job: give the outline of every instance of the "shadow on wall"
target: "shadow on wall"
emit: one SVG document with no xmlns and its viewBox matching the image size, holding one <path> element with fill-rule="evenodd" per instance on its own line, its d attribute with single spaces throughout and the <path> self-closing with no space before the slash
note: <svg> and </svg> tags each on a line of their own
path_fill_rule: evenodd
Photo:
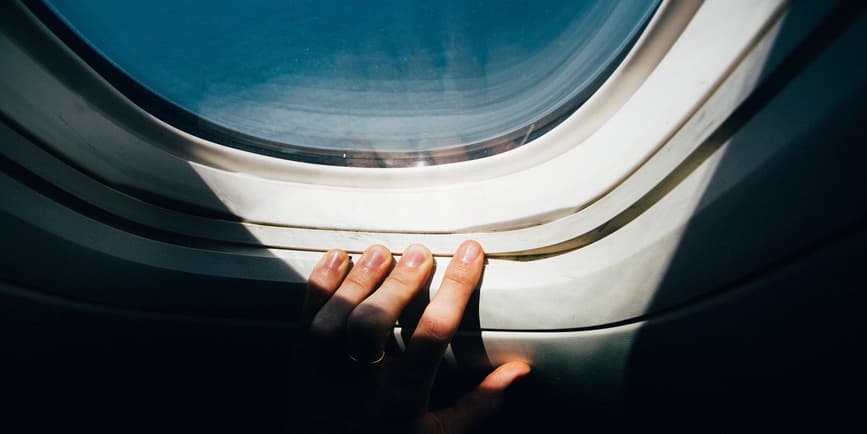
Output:
<svg viewBox="0 0 867 434">
<path fill-rule="evenodd" d="M 28 427 L 35 433 L 51 427 L 86 427 L 92 431 L 136 432 L 160 430 L 198 432 L 202 430 L 233 429 L 240 432 L 286 426 L 293 380 L 289 364 L 291 331 L 287 321 L 300 306 L 299 289 L 285 282 L 302 282 L 303 278 L 263 250 L 249 256 L 209 251 L 209 243 L 137 226 L 94 208 L 31 174 L 10 160 L 2 159 L 4 212 L 0 213 L 0 232 L 5 248 L 0 267 L 0 376 L 3 425 Z M 64 234 L 8 211 L 26 208 L 42 211 Z M 225 268 L 257 270 L 248 277 L 216 277 L 201 270 Z M 194 266 L 199 271 L 184 271 L 184 261 L 205 261 Z M 251 245 L 257 241 L 247 233 L 236 233 L 236 240 L 248 236 Z M 219 318 L 235 313 L 241 320 Z M 83 239 L 92 245 L 78 244 Z"/>
<path fill-rule="evenodd" d="M 738 428 L 815 430 L 863 432 L 864 384 L 864 293 L 866 190 L 864 180 L 867 159 L 865 127 L 867 96 L 865 57 L 867 28 L 863 5 L 843 2 L 827 16 L 803 45 L 766 76 L 771 88 L 763 87 L 746 104 L 766 93 L 769 100 L 731 139 L 650 306 L 650 311 L 695 286 L 714 290 L 697 306 L 665 314 L 638 331 L 628 367 L 627 404 L 642 423 L 727 431 Z M 825 6 L 796 1 L 779 36 L 781 49 L 792 39 L 788 29 Z M 742 173 L 750 173 L 734 186 L 731 182 Z"/>
<path fill-rule="evenodd" d="M 43 432 L 52 428 L 83 428 L 89 431 L 134 432 L 196 432 L 232 430 L 238 432 L 288 431 L 294 373 L 289 365 L 291 331 L 287 322 L 300 308 L 304 278 L 263 249 L 250 248 L 259 242 L 241 226 L 230 224 L 238 219 L 213 194 L 208 201 L 209 213 L 186 209 L 204 219 L 222 220 L 236 246 L 181 235 L 126 219 L 118 210 L 138 210 L 146 222 L 159 215 L 170 215 L 175 204 L 153 197 L 140 200 L 137 192 L 106 185 L 67 161 L 31 131 L 16 122 L 8 112 L 0 116 L 0 236 L 4 246 L 0 268 L 0 423 L 11 432 Z M 20 32 L 24 22 L 13 22 L 5 4 L 2 17 L 4 37 L 19 38 L 19 46 L 39 46 L 33 33 Z M 69 185 L 55 184 L 38 174 L 51 164 L 65 168 Z M 81 185 L 91 185 L 93 193 L 115 206 L 109 209 L 94 205 L 75 193 Z M 176 179 L 193 189 L 208 191 L 207 186 L 190 167 Z M 65 57 L 41 59 L 52 72 L 73 67 Z M 31 149 L 33 167 L 14 158 L 21 149 Z M 2 62 L 7 74 L 15 66 Z M 99 101 L 86 101 L 99 108 Z"/>
<path fill-rule="evenodd" d="M 493 428 L 500 432 L 543 432 L 567 425 L 586 432 L 639 431 L 689 432 L 780 431 L 864 432 L 864 319 L 865 258 L 865 171 L 867 164 L 865 127 L 867 96 L 864 44 L 867 38 L 863 5 L 851 2 L 832 3 L 794 2 L 768 60 L 764 84 L 715 134 L 728 144 L 647 311 L 654 312 L 635 337 L 626 370 L 625 403 L 600 409 L 597 404 L 561 400 L 530 384 L 507 404 L 506 418 Z M 832 10 L 803 43 L 803 24 L 822 16 Z M 684 294 L 705 294 L 684 299 Z"/>
<path fill-rule="evenodd" d="M 0 267 L 0 376 L 3 425 L 29 427 L 34 433 L 50 427 L 85 427 L 97 431 L 135 431 L 174 430 L 194 432 L 235 427 L 238 432 L 287 426 L 293 373 L 289 368 L 291 330 L 287 322 L 300 307 L 300 289 L 286 282 L 303 282 L 303 278 L 264 250 L 248 256 L 208 250 L 211 244 L 138 226 L 88 205 L 4 158 L 1 162 L 4 210 L 0 215 L 0 234 L 5 248 Z M 257 270 L 248 277 L 217 277 L 202 270 L 223 268 Z M 54 223 L 53 228 L 14 214 L 23 209 L 36 209 Z M 194 271 L 184 271 L 184 261 L 198 261 Z M 251 245 L 257 241 L 247 233 L 236 233 L 236 240 L 248 235 Z M 220 318 L 236 314 L 241 320 Z"/>
</svg>

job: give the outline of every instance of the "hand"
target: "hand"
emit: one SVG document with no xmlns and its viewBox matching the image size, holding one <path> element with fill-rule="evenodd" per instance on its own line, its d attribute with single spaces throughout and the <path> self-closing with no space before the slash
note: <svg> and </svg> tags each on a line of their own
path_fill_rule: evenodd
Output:
<svg viewBox="0 0 867 434">
<path fill-rule="evenodd" d="M 309 276 L 304 315 L 310 326 L 303 350 L 299 352 L 307 363 L 304 371 L 306 391 L 305 427 L 309 433 L 386 432 L 405 434 L 418 433 L 464 433 L 483 419 L 496 413 L 501 405 L 505 389 L 531 371 L 524 362 L 510 362 L 495 369 L 471 393 L 457 401 L 453 407 L 429 412 L 428 400 L 442 356 L 457 329 L 470 296 L 479 284 L 484 262 L 484 252 L 476 241 L 466 241 L 459 246 L 445 273 L 441 286 L 422 314 L 403 354 L 385 354 L 386 343 L 394 334 L 394 325 L 403 310 L 428 281 L 433 265 L 432 255 L 425 246 L 410 245 L 391 272 L 392 255 L 385 247 L 377 245 L 369 247 L 355 266 L 350 269 L 350 260 L 345 252 L 337 250 L 327 252 Z"/>
</svg>

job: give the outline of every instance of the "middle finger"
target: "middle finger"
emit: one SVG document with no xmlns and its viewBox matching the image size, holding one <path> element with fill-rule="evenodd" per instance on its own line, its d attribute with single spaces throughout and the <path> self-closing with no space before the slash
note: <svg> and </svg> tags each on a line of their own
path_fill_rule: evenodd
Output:
<svg viewBox="0 0 867 434">
<path fill-rule="evenodd" d="M 316 314 L 311 323 L 310 330 L 311 336 L 322 344 L 334 347 L 343 336 L 347 318 L 353 309 L 375 290 L 385 276 L 392 262 L 392 254 L 382 245 L 373 245 L 366 250 L 356 266 L 352 268 L 339 287 L 320 310 Z"/>
<path fill-rule="evenodd" d="M 352 311 L 347 322 L 347 351 L 359 360 L 376 360 L 381 356 L 388 338 L 393 332 L 394 325 L 401 313 L 428 279 L 433 263 L 431 252 L 425 246 L 414 244 L 406 249 L 397 265 L 379 288 Z"/>
<path fill-rule="evenodd" d="M 406 387 L 416 387 L 425 396 L 425 389 L 433 379 L 443 354 L 459 326 L 465 309 L 473 292 L 479 284 L 484 264 L 484 252 L 478 243 L 470 240 L 462 243 L 455 253 L 447 268 L 440 287 L 424 311 L 411 337 L 404 355 L 407 368 L 405 373 Z"/>
</svg>

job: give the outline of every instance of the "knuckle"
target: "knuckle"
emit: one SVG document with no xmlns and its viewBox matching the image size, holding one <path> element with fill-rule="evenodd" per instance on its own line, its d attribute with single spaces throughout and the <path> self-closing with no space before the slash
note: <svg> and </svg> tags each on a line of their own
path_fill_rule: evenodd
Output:
<svg viewBox="0 0 867 434">
<path fill-rule="evenodd" d="M 465 274 L 448 274 L 444 276 L 442 282 L 443 286 L 449 286 L 463 288 L 475 288 L 475 282 L 471 278 L 471 277 Z"/>
<path fill-rule="evenodd" d="M 405 270 L 403 272 L 397 271 L 393 272 L 388 278 L 389 284 L 401 288 L 411 288 L 418 285 L 418 278 L 409 272 Z"/>
<path fill-rule="evenodd" d="M 351 330 L 354 334 L 359 334 L 365 337 L 375 336 L 382 325 L 382 314 L 379 308 L 369 303 L 362 303 L 351 312 L 347 321 L 347 329 Z"/>
<path fill-rule="evenodd" d="M 425 315 L 420 321 L 419 325 L 417 328 L 422 336 L 421 337 L 438 344 L 444 345 L 449 343 L 453 335 L 454 327 L 447 321 L 437 316 Z"/>
<path fill-rule="evenodd" d="M 357 273 L 350 273 L 345 280 L 344 284 L 360 288 L 367 289 L 371 289 L 368 287 L 372 286 L 368 279 L 365 278 L 368 276 L 364 276 L 356 272 Z"/>
<path fill-rule="evenodd" d="M 478 282 L 473 272 L 464 266 L 461 265 L 450 268 L 443 278 L 443 283 L 456 286 L 474 288 Z"/>
<path fill-rule="evenodd" d="M 311 338 L 317 341 L 326 342 L 336 340 L 339 333 L 339 326 L 335 322 L 322 317 L 321 315 L 317 315 L 313 320 L 309 328 L 309 334 Z"/>
</svg>

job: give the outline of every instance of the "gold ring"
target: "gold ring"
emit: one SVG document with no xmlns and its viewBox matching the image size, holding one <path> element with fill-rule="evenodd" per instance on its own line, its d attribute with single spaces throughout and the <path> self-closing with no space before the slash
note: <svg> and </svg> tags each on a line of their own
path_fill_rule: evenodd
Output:
<svg viewBox="0 0 867 434">
<path fill-rule="evenodd" d="M 374 360 L 370 361 L 363 361 L 352 355 L 351 353 L 347 352 L 348 358 L 353 362 L 358 364 L 369 365 L 375 365 L 381 363 L 385 356 L 385 351 L 382 351 L 378 357 Z"/>
</svg>

